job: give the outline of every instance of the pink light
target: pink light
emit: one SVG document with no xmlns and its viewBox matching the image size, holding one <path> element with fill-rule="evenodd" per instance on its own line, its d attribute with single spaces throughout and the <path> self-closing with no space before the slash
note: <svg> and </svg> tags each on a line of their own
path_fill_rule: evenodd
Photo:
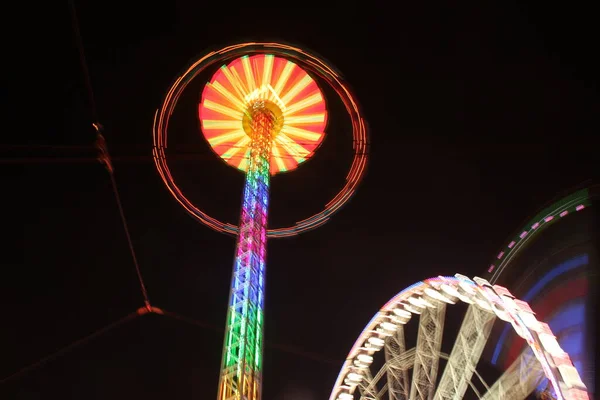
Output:
<svg viewBox="0 0 600 400">
<path fill-rule="evenodd" d="M 512 248 L 516 243 L 515 241 L 511 241 L 508 246 L 508 248 Z"/>
<path fill-rule="evenodd" d="M 514 299 L 515 302 L 518 307 L 521 311 L 527 312 L 533 314 L 535 314 L 532 310 L 530 306 L 527 302 L 518 299 Z"/>
<path fill-rule="evenodd" d="M 488 272 L 490 273 L 494 270 L 495 266 L 496 265 L 490 265 L 489 269 L 488 267 Z"/>
<path fill-rule="evenodd" d="M 498 254 L 497 258 L 500 259 L 501 259 L 504 254 L 504 252 L 502 251 Z"/>
<path fill-rule="evenodd" d="M 545 218 L 544 221 L 547 222 L 548 222 L 554 219 L 554 218 L 553 216 L 549 216 Z"/>
<path fill-rule="evenodd" d="M 586 207 L 582 204 L 577 206 L 576 207 L 576 211 L 579 211 L 585 208 Z"/>
<path fill-rule="evenodd" d="M 531 228 L 534 229 L 535 229 L 540 226 L 539 222 L 535 222 L 537 223 L 533 224 Z"/>
<path fill-rule="evenodd" d="M 527 231 L 523 231 L 520 235 L 520 238 L 523 239 L 528 233 Z"/>
<path fill-rule="evenodd" d="M 568 211 L 566 210 L 560 213 L 560 217 L 563 217 L 567 215 L 568 213 Z"/>
</svg>

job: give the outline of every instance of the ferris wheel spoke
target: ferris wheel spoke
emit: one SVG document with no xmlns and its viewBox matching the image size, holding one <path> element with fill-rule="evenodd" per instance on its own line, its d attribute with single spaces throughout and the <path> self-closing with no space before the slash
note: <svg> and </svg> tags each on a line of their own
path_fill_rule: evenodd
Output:
<svg viewBox="0 0 600 400">
<path fill-rule="evenodd" d="M 441 345 L 444 326 L 445 308 L 445 304 L 436 301 L 433 308 L 429 307 L 424 309 L 419 319 L 419 325 L 417 343 L 410 394 L 410 400 L 427 400 L 432 396 L 435 386 L 439 362 L 439 354 Z"/>
<path fill-rule="evenodd" d="M 483 400 L 502 399 L 520 400 L 524 399 L 532 393 L 544 377 L 541 365 L 532 352 L 530 348 L 526 348 L 520 355 L 486 393 L 482 398 Z"/>
<path fill-rule="evenodd" d="M 484 348 L 496 317 L 494 313 L 489 312 L 475 305 L 470 305 L 467 310 L 455 343 L 443 373 L 434 398 L 436 400 L 462 398 L 468 386 Z"/>
<path fill-rule="evenodd" d="M 360 394 L 360 400 L 380 400 L 377 393 L 377 386 L 378 376 L 374 377 L 373 376 L 368 366 L 363 372 L 363 378 L 362 382 L 358 385 L 358 389 Z"/>
<path fill-rule="evenodd" d="M 393 400 L 408 399 L 408 370 L 411 365 L 402 365 L 399 358 L 406 353 L 406 346 L 403 326 L 399 326 L 395 334 L 391 336 L 387 339 L 384 347 L 385 359 L 387 367 L 386 369 L 387 376 L 389 400 Z"/>
</svg>

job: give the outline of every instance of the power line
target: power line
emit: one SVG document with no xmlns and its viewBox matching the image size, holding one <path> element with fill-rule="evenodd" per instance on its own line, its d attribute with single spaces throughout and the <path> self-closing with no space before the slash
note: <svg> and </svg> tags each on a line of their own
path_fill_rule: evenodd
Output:
<svg viewBox="0 0 600 400">
<path fill-rule="evenodd" d="M 335 360 L 313 352 L 309 352 L 294 346 L 283 344 L 279 344 L 268 341 L 265 341 L 265 346 L 298 356 L 338 367 L 344 362 Z M 223 329 L 209 323 L 199 321 L 189 317 L 183 316 L 179 314 L 161 309 L 161 314 L 166 316 L 201 328 L 208 329 L 220 333 L 224 333 Z"/>
<path fill-rule="evenodd" d="M 223 333 L 223 329 L 218 327 L 213 324 L 201 321 L 156 307 L 149 306 L 145 306 L 90 334 L 71 343 L 55 352 L 48 355 L 22 368 L 10 375 L 0 379 L 0 385 L 4 384 L 19 378 L 85 344 L 114 329 L 133 319 L 149 314 L 153 314 L 162 315 L 204 329 L 208 329 L 218 333 Z M 337 366 L 341 365 L 342 361 L 334 360 L 316 353 L 306 351 L 294 346 L 269 342 L 265 341 L 265 346 L 284 352 L 322 363 Z"/>
<path fill-rule="evenodd" d="M 81 33 L 75 5 L 73 0 L 69 0 L 70 8 L 71 10 L 72 22 L 78 49 L 82 71 L 83 72 L 86 85 L 94 124 L 99 122 L 95 99 L 89 71 L 85 55 Z"/>
<path fill-rule="evenodd" d="M 73 0 L 70 0 L 71 12 L 73 25 L 80 57 L 80 61 L 86 83 L 93 118 L 94 122 L 92 124 L 96 131 L 96 147 L 99 152 L 98 160 L 104 164 L 109 173 L 113 190 L 130 250 L 131 255 L 134 265 L 146 307 L 150 307 L 150 302 L 133 245 L 118 189 L 114 175 L 114 171 L 102 131 L 102 126 L 99 121 L 93 89 L 87 63 L 76 10 Z"/>
<path fill-rule="evenodd" d="M 141 314 L 137 311 L 131 313 L 120 319 L 82 338 L 77 340 L 57 351 L 49 355 L 44 357 L 33 363 L 0 380 L 0 384 L 3 384 L 18 378 L 27 373 L 57 358 L 82 345 L 121 325 L 135 318 Z"/>
</svg>

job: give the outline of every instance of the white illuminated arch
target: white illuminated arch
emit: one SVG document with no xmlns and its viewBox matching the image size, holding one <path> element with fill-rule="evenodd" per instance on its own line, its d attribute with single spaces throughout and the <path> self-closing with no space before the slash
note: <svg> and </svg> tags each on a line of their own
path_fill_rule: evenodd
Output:
<svg viewBox="0 0 600 400">
<path fill-rule="evenodd" d="M 568 355 L 561 348 L 548 325 L 538 320 L 528 304 L 515 298 L 506 288 L 491 284 L 484 279 L 476 277 L 472 280 L 458 273 L 453 277 L 438 277 L 419 282 L 404 289 L 383 306 L 367 325 L 348 354 L 330 396 L 329 400 L 355 400 L 446 399 L 462 398 L 469 385 L 481 399 L 504 398 L 514 400 L 527 397 L 539 382 L 540 370 L 549 380 L 558 399 L 589 399 L 586 389 Z M 518 335 L 525 339 L 534 356 L 521 355 L 496 383 L 490 386 L 484 383 L 486 390 L 483 394 L 470 383 L 474 373 L 481 378 L 475 369 L 496 317 L 510 323 Z M 469 307 L 450 356 L 440 352 L 446 304 L 454 304 L 459 301 L 468 303 Z M 407 350 L 404 341 L 403 327 L 415 313 L 420 315 L 418 338 L 416 348 Z M 373 375 L 371 368 L 375 354 L 382 350 L 385 355 L 385 365 Z M 436 384 L 440 357 L 449 360 L 436 388 Z M 407 382 L 409 368 L 413 370 L 411 383 Z"/>
</svg>

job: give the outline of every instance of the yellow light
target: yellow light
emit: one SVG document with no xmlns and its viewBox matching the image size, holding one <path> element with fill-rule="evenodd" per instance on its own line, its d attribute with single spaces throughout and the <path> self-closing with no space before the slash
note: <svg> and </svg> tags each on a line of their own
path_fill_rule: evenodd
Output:
<svg viewBox="0 0 600 400">
<path fill-rule="evenodd" d="M 203 120 L 203 129 L 212 130 L 222 129 L 233 130 L 239 129 L 241 126 L 241 122 L 238 120 Z"/>
<path fill-rule="evenodd" d="M 300 128 L 284 125 L 281 132 L 289 136 L 293 136 L 311 141 L 318 141 L 323 134 L 321 133 L 317 133 Z"/>
<path fill-rule="evenodd" d="M 274 91 L 278 94 L 276 95 L 280 95 L 283 88 L 289 79 L 294 68 L 295 68 L 295 64 L 289 61 L 288 61 L 281 74 L 274 88 Z"/>
<path fill-rule="evenodd" d="M 272 55 L 266 55 L 264 59 L 264 67 L 262 81 L 261 85 L 266 86 L 271 84 L 272 68 L 273 68 L 274 56 Z"/>
<path fill-rule="evenodd" d="M 322 96 L 320 92 L 318 92 L 306 98 L 288 106 L 286 112 L 283 114 L 286 116 L 291 115 L 306 108 L 316 104 L 322 101 Z"/>
<path fill-rule="evenodd" d="M 235 110 L 230 108 L 206 99 L 204 102 L 206 108 L 224 115 L 231 117 L 235 119 L 241 119 L 243 116 L 243 112 Z"/>
<path fill-rule="evenodd" d="M 242 139 L 241 139 L 232 147 L 225 152 L 222 156 L 222 158 L 226 160 L 232 157 L 245 147 L 245 146 L 249 144 L 251 140 L 246 134 Z"/>
<path fill-rule="evenodd" d="M 210 86 L 216 91 L 228 100 L 241 111 L 243 112 L 245 108 L 244 104 L 237 97 L 231 93 L 217 81 L 216 81 L 212 84 L 208 83 L 209 87 Z"/>
<path fill-rule="evenodd" d="M 242 130 L 237 130 L 231 132 L 225 133 L 214 137 L 208 140 L 211 145 L 215 146 L 228 141 L 237 139 L 243 137 L 246 133 Z"/>
<path fill-rule="evenodd" d="M 273 157 L 280 171 L 286 171 L 286 168 L 279 150 L 275 144 L 272 148 Z"/>
<path fill-rule="evenodd" d="M 313 81 L 311 77 L 309 75 L 305 75 L 302 79 L 295 84 L 281 99 L 284 104 L 286 104 L 290 101 L 304 89 Z"/>
<path fill-rule="evenodd" d="M 249 92 L 254 90 L 256 86 L 253 74 L 252 67 L 250 63 L 250 59 L 246 56 L 242 58 L 242 63 L 245 75 L 246 81 L 247 83 L 248 81 L 248 88 Z"/>
<path fill-rule="evenodd" d="M 290 116 L 285 119 L 286 125 L 307 124 L 323 122 L 325 119 L 325 113 L 316 114 L 301 116 Z"/>
<path fill-rule="evenodd" d="M 221 68 L 226 78 L 229 82 L 234 88 L 238 94 L 239 98 L 244 98 L 246 92 L 243 84 L 240 80 L 238 76 L 231 71 L 227 66 L 224 66 Z"/>
</svg>

